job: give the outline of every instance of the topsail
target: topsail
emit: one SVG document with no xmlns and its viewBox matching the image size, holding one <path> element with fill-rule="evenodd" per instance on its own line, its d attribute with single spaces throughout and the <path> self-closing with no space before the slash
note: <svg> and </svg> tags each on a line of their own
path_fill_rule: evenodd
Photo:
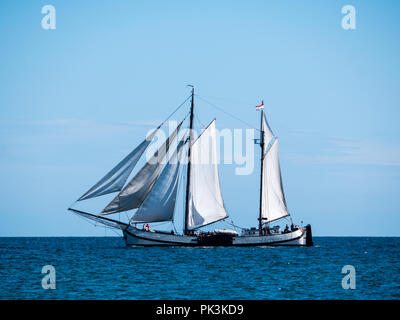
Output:
<svg viewBox="0 0 400 320">
<path fill-rule="evenodd" d="M 191 173 L 190 182 L 189 205 L 189 216 L 188 227 L 194 229 L 224 219 L 227 215 L 224 205 L 220 188 L 217 163 L 216 135 L 215 120 L 213 120 L 207 128 L 203 132 L 199 138 L 193 144 L 191 150 Z"/>
<path fill-rule="evenodd" d="M 98 182 L 88 191 L 82 196 L 77 200 L 79 201 L 87 199 L 104 195 L 110 193 L 116 192 L 122 190 L 123 187 L 131 172 L 146 149 L 154 137 L 156 133 L 159 128 L 158 128 L 127 156 L 119 163 Z"/>
<path fill-rule="evenodd" d="M 112 201 L 102 212 L 102 214 L 108 214 L 131 210 L 139 207 L 151 190 L 161 170 L 171 144 L 175 138 L 182 124 L 182 121 L 165 142 L 145 165 L 128 184 Z"/>
</svg>

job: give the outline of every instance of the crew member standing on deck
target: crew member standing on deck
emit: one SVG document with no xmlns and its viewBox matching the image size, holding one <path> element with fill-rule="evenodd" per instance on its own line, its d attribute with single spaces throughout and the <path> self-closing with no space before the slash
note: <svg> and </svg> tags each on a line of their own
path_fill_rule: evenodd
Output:
<svg viewBox="0 0 400 320">
<path fill-rule="evenodd" d="M 289 231 L 289 227 L 286 223 L 286 226 L 283 233 L 287 233 L 291 231 Z"/>
</svg>

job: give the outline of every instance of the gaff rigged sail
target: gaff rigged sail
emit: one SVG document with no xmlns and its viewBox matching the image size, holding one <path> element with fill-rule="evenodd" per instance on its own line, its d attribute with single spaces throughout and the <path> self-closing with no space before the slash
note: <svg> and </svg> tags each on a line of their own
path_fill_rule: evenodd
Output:
<svg viewBox="0 0 400 320">
<path fill-rule="evenodd" d="M 207 128 L 203 132 L 199 138 L 194 142 L 191 148 L 191 173 L 190 182 L 189 205 L 189 215 L 188 228 L 195 229 L 214 222 L 224 219 L 227 215 L 224 205 L 221 192 L 218 173 L 218 163 L 216 144 L 216 135 L 215 120 L 213 120 Z"/>
<path fill-rule="evenodd" d="M 278 141 L 276 137 L 270 148 L 264 156 L 263 163 L 263 175 L 262 181 L 263 185 L 262 192 L 262 219 L 264 219 L 268 222 L 282 218 L 289 215 L 287 208 L 283 189 L 282 182 L 279 158 Z"/>
</svg>

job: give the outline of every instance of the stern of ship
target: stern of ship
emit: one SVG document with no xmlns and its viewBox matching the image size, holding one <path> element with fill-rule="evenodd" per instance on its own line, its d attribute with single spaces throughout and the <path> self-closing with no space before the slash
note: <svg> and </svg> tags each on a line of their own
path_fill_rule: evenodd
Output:
<svg viewBox="0 0 400 320">
<path fill-rule="evenodd" d="M 305 242 L 307 247 L 309 247 L 314 245 L 313 242 L 312 233 L 312 229 L 310 224 L 309 224 L 304 228 L 306 229 L 305 240 L 306 240 Z"/>
</svg>

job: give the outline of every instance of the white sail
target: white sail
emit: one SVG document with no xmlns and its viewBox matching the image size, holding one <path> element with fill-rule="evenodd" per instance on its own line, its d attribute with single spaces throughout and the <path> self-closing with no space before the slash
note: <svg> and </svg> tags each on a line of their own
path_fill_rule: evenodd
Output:
<svg viewBox="0 0 400 320">
<path fill-rule="evenodd" d="M 133 169 L 144 152 L 154 137 L 156 133 L 159 128 L 158 128 L 138 146 L 99 181 L 81 197 L 77 200 L 79 201 L 100 196 L 114 192 L 121 191 L 129 176 Z"/>
<path fill-rule="evenodd" d="M 278 138 L 275 139 L 267 153 L 264 155 L 263 164 L 263 177 L 262 184 L 263 182 L 262 193 L 262 217 L 266 223 L 289 215 L 287 209 L 282 183 L 280 165 L 278 151 Z"/>
<path fill-rule="evenodd" d="M 220 188 L 218 173 L 217 160 L 216 137 L 215 120 L 213 120 L 200 136 L 193 144 L 191 148 L 191 171 L 190 180 L 189 207 L 188 228 L 194 229 L 217 221 L 226 218 L 227 214 L 224 205 Z"/>
<path fill-rule="evenodd" d="M 151 222 L 172 221 L 173 219 L 177 194 L 179 178 L 180 156 L 184 142 L 181 140 L 174 154 L 164 168 L 151 191 L 131 220 L 139 222 Z"/>
<path fill-rule="evenodd" d="M 262 129 L 264 132 L 264 153 L 267 149 L 269 144 L 274 136 L 274 135 L 268 123 L 264 111 L 263 114 L 262 121 L 263 121 L 262 125 Z"/>
<path fill-rule="evenodd" d="M 102 212 L 101 214 L 109 214 L 126 211 L 137 208 L 141 205 L 148 194 L 151 190 L 161 170 L 168 152 L 169 147 L 175 138 L 182 124 L 182 121 L 165 142 L 145 165 L 128 184 L 111 202 Z"/>
</svg>

